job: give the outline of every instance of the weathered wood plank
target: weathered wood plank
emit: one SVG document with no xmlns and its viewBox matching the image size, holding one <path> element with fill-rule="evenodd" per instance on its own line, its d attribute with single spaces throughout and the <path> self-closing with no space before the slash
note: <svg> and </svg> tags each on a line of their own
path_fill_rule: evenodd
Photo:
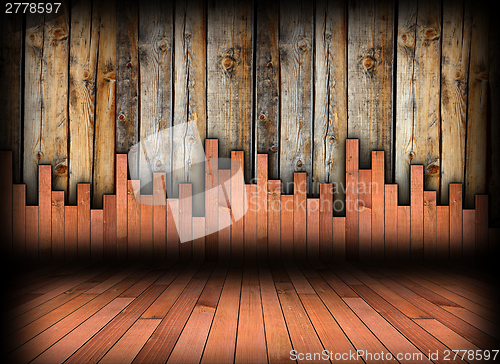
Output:
<svg viewBox="0 0 500 364">
<path fill-rule="evenodd" d="M 183 262 L 189 262 L 192 258 L 192 234 L 193 230 L 192 221 L 192 185 L 187 183 L 179 184 L 179 235 L 181 239 L 180 250 L 180 260 Z"/>
<path fill-rule="evenodd" d="M 140 184 L 140 180 L 128 180 L 127 185 L 127 235 L 128 241 L 127 248 L 128 258 L 134 260 L 141 258 L 141 207 Z"/>
<path fill-rule="evenodd" d="M 215 139 L 205 139 L 205 147 L 206 161 L 204 164 L 204 179 L 205 199 L 204 204 L 205 208 L 204 213 L 206 217 L 205 223 L 207 232 L 213 232 L 208 235 L 206 240 L 207 246 L 207 260 L 216 260 L 218 253 L 218 236 L 217 232 L 219 212 L 218 203 L 219 197 L 218 195 L 219 191 L 218 187 L 219 183 L 218 179 L 219 175 L 218 169 L 219 165 L 218 156 L 218 141 Z"/>
<path fill-rule="evenodd" d="M 332 226 L 333 216 L 333 184 L 320 184 L 320 227 L 319 225 L 320 232 L 320 261 L 331 262 L 333 258 L 333 224 Z"/>
<path fill-rule="evenodd" d="M 387 260 L 396 260 L 398 255 L 398 206 L 397 193 L 398 185 L 385 185 L 385 225 L 384 258 Z"/>
<path fill-rule="evenodd" d="M 51 165 L 39 165 L 39 170 L 38 193 L 39 231 L 38 235 L 39 239 L 39 258 L 42 260 L 51 260 Z"/>
<path fill-rule="evenodd" d="M 268 241 L 268 257 L 270 261 L 275 262 L 280 260 L 281 222 L 281 180 L 268 180 L 268 200 L 267 204 L 268 208 L 268 231 L 267 235 Z"/>
<path fill-rule="evenodd" d="M 368 170 L 359 170 L 359 179 L 358 184 L 359 188 L 358 192 L 359 222 L 359 257 L 361 261 L 370 261 L 372 256 L 372 188 L 371 184 L 372 176 L 372 170 Z"/>
<path fill-rule="evenodd" d="M 426 261 L 431 261 L 436 260 L 437 254 L 437 230 L 441 228 L 441 227 L 437 225 L 436 197 L 436 191 L 424 191 L 424 205 L 423 207 L 424 219 L 423 223 L 424 227 L 424 257 Z"/>
<path fill-rule="evenodd" d="M 298 0 L 292 1 L 281 1 L 280 6 L 279 52 L 281 81 L 280 85 L 282 92 L 280 96 L 280 179 L 282 180 L 284 193 L 292 193 L 293 172 L 304 172 L 312 170 L 312 96 L 313 59 L 312 55 L 314 51 L 313 36 L 313 7 L 310 2 Z M 308 174 L 308 186 L 311 186 L 311 174 Z"/>
<path fill-rule="evenodd" d="M 65 214 L 64 191 L 53 191 L 51 195 L 51 227 L 52 235 L 51 239 L 52 243 L 52 259 L 60 261 L 64 259 L 64 253 L 65 243 L 64 239 L 65 231 L 65 219 L 64 221 Z"/>
<path fill-rule="evenodd" d="M 26 253 L 25 249 L 26 233 L 25 227 L 26 219 L 26 185 L 23 184 L 19 185 L 15 184 L 17 185 L 13 185 L 13 239 L 12 254 L 13 258 L 17 261 L 21 261 L 25 260 Z"/>
<path fill-rule="evenodd" d="M 411 168 L 411 260 L 421 260 L 423 257 L 423 240 L 424 226 L 423 221 L 424 215 L 423 211 L 424 195 L 424 167 L 421 165 L 412 165 Z"/>
<path fill-rule="evenodd" d="M 2 151 L 0 154 L 0 170 L 2 171 L 2 175 L 0 178 L 0 197 L 2 204 L 0 210 L 2 217 L 0 221 L 0 227 L 4 234 L 0 248 L 2 255 L 6 257 L 12 257 L 13 251 L 13 194 L 12 155 L 13 155 L 12 151 Z M 50 170 L 49 172 L 49 178 L 48 182 L 49 193 L 50 195 Z"/>
<path fill-rule="evenodd" d="M 219 217 L 218 240 L 218 259 L 222 261 L 229 262 L 231 255 L 231 214 L 227 212 L 231 212 L 231 170 L 219 170 L 219 190 L 218 213 Z M 267 198 L 267 190 L 266 192 L 266 200 Z"/>
<path fill-rule="evenodd" d="M 294 172 L 294 192 L 293 199 L 294 197 L 293 228 L 293 244 L 294 260 L 300 261 L 306 259 L 307 255 L 307 193 L 307 174 L 303 172 L 300 173 Z"/>
<path fill-rule="evenodd" d="M 449 201 L 450 209 L 450 257 L 451 260 L 462 260 L 462 245 L 463 239 L 462 235 L 463 229 L 463 220 L 462 209 L 463 199 L 462 188 L 462 184 L 450 184 L 450 197 Z"/>
<path fill-rule="evenodd" d="M 237 168 L 245 169 L 243 151 L 231 151 L 231 159 L 235 160 L 231 162 L 231 175 L 233 176 L 231 179 L 231 207 L 235 216 L 241 216 L 241 218 L 233 222 L 231 229 L 231 261 L 235 264 L 240 264 L 243 262 L 244 226 L 243 212 L 245 200 L 244 182 L 238 172 Z"/>
<path fill-rule="evenodd" d="M 346 142 L 346 224 L 345 240 L 346 244 L 345 250 L 346 252 L 346 258 L 350 260 L 357 260 L 359 257 L 359 218 L 357 202 L 358 204 L 358 181 L 359 175 L 358 171 L 359 165 L 359 139 L 348 139 Z"/>
<path fill-rule="evenodd" d="M 90 233 L 91 228 L 90 224 L 91 220 L 90 211 L 91 207 L 90 194 L 90 183 L 81 183 L 77 185 L 77 194 L 78 202 L 77 200 L 78 216 L 78 242 L 77 246 L 78 250 L 78 259 L 88 259 L 90 256 Z"/>
<path fill-rule="evenodd" d="M 385 198 L 384 194 L 385 192 L 384 163 L 384 151 L 372 151 L 372 219 L 371 223 L 372 233 L 372 258 L 375 260 L 382 260 L 384 257 L 385 231 L 384 229 L 385 225 L 384 211 L 385 207 Z"/>
<path fill-rule="evenodd" d="M 166 174 L 155 172 L 153 174 L 153 246 L 153 258 L 163 260 L 166 255 Z"/>
<path fill-rule="evenodd" d="M 257 164 L 256 168 L 257 184 L 257 238 L 257 248 L 259 260 L 263 260 L 267 259 L 268 251 L 268 173 L 268 154 L 257 154 Z"/>
<path fill-rule="evenodd" d="M 127 259 L 128 246 L 127 243 L 127 205 L 128 201 L 127 158 L 127 154 L 116 154 L 116 172 L 115 181 L 117 216 L 117 253 L 118 259 L 125 260 Z"/>
</svg>

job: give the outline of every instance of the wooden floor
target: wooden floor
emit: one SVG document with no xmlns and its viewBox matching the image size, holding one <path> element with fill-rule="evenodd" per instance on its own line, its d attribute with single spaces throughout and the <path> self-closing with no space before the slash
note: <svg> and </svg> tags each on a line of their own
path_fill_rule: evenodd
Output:
<svg viewBox="0 0 500 364">
<path fill-rule="evenodd" d="M 308 264 L 299 266 L 292 262 L 237 266 L 214 262 L 168 263 L 145 262 L 124 264 L 87 262 L 18 267 L 4 286 L 2 326 L 2 362 L 7 363 L 199 363 L 252 362 L 256 363 L 299 362 L 319 362 L 328 357 L 333 362 L 463 363 L 460 357 L 465 353 L 465 362 L 478 362 L 480 357 L 493 359 L 500 348 L 500 314 L 497 309 L 500 299 L 496 278 L 477 267 L 421 264 L 379 265 L 360 263 Z M 456 357 L 451 350 L 463 350 Z"/>
</svg>

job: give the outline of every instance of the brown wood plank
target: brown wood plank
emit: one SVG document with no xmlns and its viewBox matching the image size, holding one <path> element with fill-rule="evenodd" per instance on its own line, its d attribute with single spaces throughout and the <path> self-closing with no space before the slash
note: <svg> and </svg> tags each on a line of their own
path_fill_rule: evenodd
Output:
<svg viewBox="0 0 500 364">
<path fill-rule="evenodd" d="M 476 240 L 475 242 L 476 234 L 476 210 L 463 209 L 463 254 L 464 260 L 471 261 L 475 260 L 476 252 Z"/>
<path fill-rule="evenodd" d="M 398 206 L 398 260 L 409 260 L 411 256 L 411 207 L 409 206 Z"/>
<path fill-rule="evenodd" d="M 281 237 L 281 180 L 268 180 L 268 200 L 267 204 L 268 208 L 268 231 L 267 235 L 268 243 L 268 257 L 270 261 L 278 261 L 280 257 L 281 246 L 280 248 Z"/>
<path fill-rule="evenodd" d="M 154 172 L 153 175 L 153 259 L 165 259 L 166 253 L 166 201 L 167 189 L 166 180 L 167 178 L 165 173 Z"/>
<path fill-rule="evenodd" d="M 385 191 L 384 164 L 384 151 L 372 151 L 372 176 L 371 180 L 372 184 L 372 217 L 371 221 L 372 235 L 372 260 L 380 260 L 384 259 L 384 242 L 385 234 L 384 230 L 385 224 L 384 212 L 385 206 L 385 199 L 384 195 Z"/>
<path fill-rule="evenodd" d="M 34 261 L 38 260 L 39 256 L 39 243 L 38 239 L 39 229 L 38 224 L 39 226 L 38 206 L 26 206 L 26 210 L 25 214 L 26 218 L 26 259 L 29 261 Z"/>
<path fill-rule="evenodd" d="M 359 170 L 359 180 L 358 184 L 359 188 L 358 192 L 359 224 L 359 257 L 361 261 L 370 261 L 372 253 L 372 185 L 371 187 L 372 174 L 372 170 Z"/>
<path fill-rule="evenodd" d="M 346 254 L 346 259 L 353 260 L 357 260 L 359 257 L 359 218 L 357 205 L 358 197 L 358 185 L 359 151 L 359 139 L 348 139 L 346 142 L 346 204 L 346 223 L 345 240 L 346 244 L 345 248 Z"/>
<path fill-rule="evenodd" d="M 127 154 L 116 154 L 116 180 L 115 178 L 116 194 L 117 222 L 116 221 L 117 237 L 117 258 L 120 260 L 126 260 L 128 248 L 127 241 L 127 204 L 128 200 L 127 163 Z"/>
<path fill-rule="evenodd" d="M 331 262 L 333 258 L 333 229 L 332 220 L 334 207 L 333 202 L 333 184 L 320 184 L 320 228 L 320 257 L 322 261 Z"/>
<path fill-rule="evenodd" d="M 293 250 L 294 228 L 293 224 L 294 218 L 293 195 L 281 195 L 281 214 L 280 229 L 281 227 L 280 236 L 281 236 L 280 243 L 281 247 L 280 252 L 280 256 L 282 260 L 293 260 Z"/>
<path fill-rule="evenodd" d="M 116 259 L 117 255 L 116 244 L 116 195 L 104 195 L 103 198 L 104 202 L 103 211 L 103 232 L 104 236 L 103 243 L 103 257 L 107 260 L 111 260 Z"/>
<path fill-rule="evenodd" d="M 88 259 L 90 256 L 90 209 L 91 205 L 90 196 L 90 184 L 86 183 L 80 183 L 76 185 L 78 190 L 77 195 L 78 199 L 77 203 L 78 209 L 78 259 Z"/>
<path fill-rule="evenodd" d="M 231 200 L 231 170 L 219 170 L 219 186 L 220 184 L 219 193 L 218 209 L 219 217 L 218 242 L 219 247 L 218 252 L 218 259 L 227 262 L 231 259 L 231 226 L 232 220 L 231 215 L 232 211 Z"/>
<path fill-rule="evenodd" d="M 424 191 L 424 219 L 423 223 L 424 227 L 424 256 L 426 261 L 431 261 L 436 259 L 437 255 L 437 232 L 438 228 L 437 222 L 436 199 L 437 199 L 435 191 Z"/>
<path fill-rule="evenodd" d="M 306 246 L 307 250 L 307 260 L 313 262 L 320 262 L 319 238 L 320 234 L 319 218 L 319 214 L 320 206 L 318 198 L 311 198 L 307 200 L 307 242 Z"/>
<path fill-rule="evenodd" d="M 39 165 L 39 174 L 38 193 L 39 231 L 38 235 L 39 239 L 39 259 L 44 260 L 51 260 L 51 251 L 52 247 L 51 240 L 51 165 Z"/>
<path fill-rule="evenodd" d="M 140 195 L 141 209 L 141 225 L 140 229 L 141 233 L 140 247 L 141 257 L 143 259 L 148 259 L 148 260 L 153 258 L 153 195 Z"/>
<path fill-rule="evenodd" d="M 268 253 L 268 215 L 267 194 L 268 196 L 268 154 L 257 154 L 257 164 L 256 168 L 257 182 L 257 202 L 256 206 L 257 210 L 257 248 L 259 261 L 267 259 Z"/>
<path fill-rule="evenodd" d="M 479 259 L 484 259 L 488 254 L 488 226 L 489 222 L 488 205 L 488 195 L 476 195 L 476 222 L 475 243 L 476 257 Z"/>
<path fill-rule="evenodd" d="M 385 260 L 393 260 L 397 259 L 398 255 L 398 195 L 397 191 L 398 189 L 398 185 L 386 185 L 385 188 Z"/>
<path fill-rule="evenodd" d="M 192 260 L 192 244 L 193 246 L 192 237 L 192 185 L 190 184 L 184 183 L 179 185 L 179 222 L 180 252 L 180 261 L 185 262 Z"/>
<path fill-rule="evenodd" d="M 91 258 L 94 260 L 102 260 L 103 256 L 104 241 L 103 218 L 103 210 L 96 210 L 92 209 L 91 212 Z"/>
<path fill-rule="evenodd" d="M 346 217 L 333 217 L 333 257 L 335 261 L 340 260 L 346 260 Z"/>
<path fill-rule="evenodd" d="M 293 250 L 294 260 L 302 260 L 306 259 L 307 253 L 307 179 L 307 173 L 300 173 L 294 172 L 294 202 L 293 236 Z"/>
<path fill-rule="evenodd" d="M 179 258 L 179 239 L 178 230 L 175 221 L 179 221 L 179 199 L 174 199 L 168 198 L 167 201 L 167 260 L 170 262 L 176 262 Z"/>
<path fill-rule="evenodd" d="M 52 239 L 51 237 L 52 245 L 52 260 L 61 260 L 64 258 L 65 248 L 65 243 L 64 239 L 65 231 L 65 219 L 64 221 L 65 214 L 64 195 L 64 191 L 53 191 L 51 201 L 51 221 Z"/>
<path fill-rule="evenodd" d="M 412 165 L 411 168 L 411 260 L 422 260 L 424 255 L 423 243 L 424 223 L 423 225 L 424 211 L 423 213 L 424 188 L 423 184 L 424 180 L 424 170 L 422 165 Z"/>
<path fill-rule="evenodd" d="M 26 185 L 23 184 L 19 185 L 15 184 L 17 185 L 13 185 L 13 245 L 12 249 L 13 257 L 16 261 L 21 261 L 25 259 L 26 251 L 26 232 L 25 228 L 26 224 Z"/>
<path fill-rule="evenodd" d="M 78 235 L 78 206 L 65 206 L 64 228 L 65 230 L 64 242 L 65 242 L 64 256 L 66 261 L 71 261 L 77 259 L 77 253 L 78 245 L 77 247 Z"/>
<path fill-rule="evenodd" d="M 140 184 L 140 180 L 128 180 L 127 185 L 127 227 L 128 249 L 127 251 L 129 259 L 139 259 L 141 255 L 141 207 Z"/>
<path fill-rule="evenodd" d="M 193 260 L 201 261 L 205 260 L 206 254 L 206 247 L 205 224 L 205 217 L 194 217 L 194 215 L 192 219 L 193 229 L 193 241 L 192 245 L 193 253 Z"/>
<path fill-rule="evenodd" d="M 243 217 L 245 196 L 243 173 L 245 164 L 244 163 L 244 156 L 242 151 L 231 151 L 231 197 L 231 206 L 234 216 L 241 216 L 241 218 L 233 222 L 231 229 L 231 261 L 235 264 L 240 264 L 243 262 L 244 232 L 244 221 Z M 238 164 L 242 174 L 240 175 L 238 171 Z"/>
<path fill-rule="evenodd" d="M 462 189 L 462 184 L 450 184 L 450 253 L 450 260 L 462 260 L 462 245 L 463 239 L 462 235 L 463 229 L 463 223 L 462 204 L 463 200 Z"/>
<path fill-rule="evenodd" d="M 216 260 L 218 255 L 218 233 L 217 235 L 218 226 L 219 208 L 218 210 L 219 192 L 219 179 L 218 181 L 219 174 L 218 169 L 219 165 L 218 156 L 218 141 L 215 139 L 205 139 L 205 154 L 207 160 L 205 164 L 205 209 L 204 214 L 206 217 L 206 231 L 211 233 L 206 236 L 207 260 Z"/>
<path fill-rule="evenodd" d="M 0 151 L 0 167 L 2 171 L 2 176 L 0 179 L 0 197 L 3 202 L 0 211 L 2 218 L 0 221 L 0 228 L 4 233 L 4 237 L 1 246 L 2 255 L 9 258 L 13 256 L 13 180 L 12 151 L 6 152 Z M 49 181 L 49 194 L 50 192 L 50 179 Z M 50 235 L 50 228 L 49 233 Z"/>
<path fill-rule="evenodd" d="M 437 248 L 437 258 L 441 260 L 448 260 L 450 248 L 449 249 L 450 233 L 450 212 L 449 206 L 437 206 L 437 236 L 436 240 Z"/>
<path fill-rule="evenodd" d="M 257 208 L 258 190 L 256 185 L 245 185 L 246 202 L 248 207 L 246 212 L 244 216 L 244 259 L 245 263 L 254 264 L 257 262 Z"/>
</svg>

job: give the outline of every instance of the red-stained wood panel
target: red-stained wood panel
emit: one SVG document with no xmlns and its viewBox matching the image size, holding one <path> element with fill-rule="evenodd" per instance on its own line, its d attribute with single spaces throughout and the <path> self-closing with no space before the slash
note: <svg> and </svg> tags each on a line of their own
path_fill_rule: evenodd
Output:
<svg viewBox="0 0 500 364">
<path fill-rule="evenodd" d="M 193 260 L 200 261 L 205 260 L 206 254 L 206 248 L 205 225 L 205 217 L 194 217 L 194 215 L 192 219 L 193 229 L 193 241 L 192 245 L 193 253 Z"/>
<path fill-rule="evenodd" d="M 179 186 L 179 235 L 181 240 L 180 249 L 180 258 L 181 262 L 189 262 L 192 258 L 192 244 L 193 246 L 192 237 L 192 185 L 188 183 L 181 183 Z M 184 242 L 181 241 L 184 237 Z"/>
<path fill-rule="evenodd" d="M 218 223 L 219 213 L 218 209 L 219 203 L 219 197 L 218 199 L 219 189 L 217 187 L 219 183 L 218 179 L 219 175 L 218 168 L 218 139 L 205 139 L 205 152 L 207 160 L 205 164 L 205 190 L 211 193 L 205 193 L 205 214 L 206 220 L 205 222 L 207 231 L 212 232 L 206 236 L 206 256 L 207 260 L 212 261 L 217 260 L 218 254 Z"/>
<path fill-rule="evenodd" d="M 359 219 L 357 206 L 358 194 L 358 178 L 359 156 L 359 139 L 348 139 L 346 142 L 346 222 L 345 243 L 346 259 L 351 260 L 358 260 L 359 256 Z"/>
<path fill-rule="evenodd" d="M 226 262 L 230 260 L 231 248 L 231 225 L 232 221 L 231 206 L 231 170 L 219 170 L 219 204 L 218 208 L 219 218 L 218 245 L 218 259 Z"/>
<path fill-rule="evenodd" d="M 90 183 L 77 183 L 77 195 L 78 217 L 78 259 L 90 259 L 90 206 L 91 202 L 90 197 Z M 115 219 L 116 217 L 116 210 L 115 212 Z"/>
<path fill-rule="evenodd" d="M 38 244 L 39 224 L 38 206 L 26 206 L 26 259 L 29 261 L 34 261 L 38 260 L 39 254 Z"/>
<path fill-rule="evenodd" d="M 268 213 L 267 202 L 268 200 L 267 195 L 268 190 L 267 186 L 268 180 L 268 154 L 257 154 L 257 197 L 257 243 L 258 257 L 260 261 L 267 259 L 268 251 L 267 244 L 268 246 Z"/>
<path fill-rule="evenodd" d="M 423 199 L 423 165 L 411 165 L 411 260 L 422 260 L 423 258 Z"/>
<path fill-rule="evenodd" d="M 256 222 L 257 214 L 257 201 L 258 197 L 257 192 L 257 185 L 245 185 L 246 197 L 248 208 L 244 216 L 244 258 L 245 264 L 255 264 L 257 260 L 257 220 Z"/>
<path fill-rule="evenodd" d="M 359 218 L 359 259 L 362 261 L 370 261 L 372 254 L 372 194 L 371 190 L 372 170 L 359 170 L 358 196 Z"/>
<path fill-rule="evenodd" d="M 16 261 L 20 261 L 25 259 L 26 253 L 25 247 L 26 235 L 25 225 L 26 219 L 26 185 L 22 184 L 13 185 L 13 257 Z"/>
<path fill-rule="evenodd" d="M 154 259 L 164 259 L 166 255 L 166 173 L 153 173 L 153 225 L 153 255 Z"/>
<path fill-rule="evenodd" d="M 384 231 L 385 225 L 384 211 L 385 207 L 384 197 L 385 189 L 384 166 L 384 151 L 372 151 L 372 229 L 372 260 L 384 260 L 384 241 L 385 235 Z"/>
<path fill-rule="evenodd" d="M 178 261 L 179 257 L 179 239 L 178 230 L 175 221 L 179 221 L 179 199 L 168 198 L 167 201 L 167 260 L 169 263 Z"/>
<path fill-rule="evenodd" d="M 487 257 L 488 253 L 488 226 L 489 222 L 488 207 L 488 195 L 476 195 L 476 238 L 475 242 L 476 250 L 476 257 L 480 259 Z"/>
<path fill-rule="evenodd" d="M 436 191 L 424 191 L 424 256 L 425 260 L 435 260 L 437 256 L 437 214 L 436 210 L 437 196 Z"/>
<path fill-rule="evenodd" d="M 280 258 L 280 254 L 281 246 L 280 248 L 281 236 L 281 180 L 268 180 L 268 200 L 267 204 L 268 210 L 268 227 L 267 231 L 268 247 L 268 257 L 270 261 L 278 261 Z"/>
<path fill-rule="evenodd" d="M 319 241 L 319 236 L 320 232 L 319 225 L 319 198 L 311 198 L 307 200 L 307 260 L 313 262 L 320 262 Z"/>
<path fill-rule="evenodd" d="M 305 260 L 307 255 L 306 243 L 307 239 L 307 196 L 307 174 L 303 172 L 294 172 L 294 179 L 294 228 L 293 226 L 294 234 L 293 243 L 294 259 L 298 261 Z"/>
<path fill-rule="evenodd" d="M 127 236 L 128 229 L 127 224 L 128 217 L 127 208 L 128 199 L 127 196 L 128 187 L 127 176 L 127 154 L 116 154 L 116 179 L 115 183 L 116 187 L 116 197 L 117 219 L 116 227 L 117 233 L 116 243 L 117 247 L 117 256 L 119 260 L 126 260 L 128 251 Z"/>
<path fill-rule="evenodd" d="M 65 227 L 64 214 L 65 216 L 64 195 L 64 191 L 52 191 L 52 208 L 51 212 L 52 214 L 51 218 L 52 232 L 52 260 L 60 260 L 64 259 L 64 251 L 65 245 L 64 240 L 65 230 L 64 232 Z"/>
<path fill-rule="evenodd" d="M 449 256 L 450 224 L 450 210 L 449 206 L 437 206 L 437 241 L 436 239 L 437 258 L 440 260 L 448 260 Z"/>
<path fill-rule="evenodd" d="M 385 260 L 396 260 L 398 253 L 398 185 L 386 185 L 385 188 Z"/>
<path fill-rule="evenodd" d="M 104 242 L 103 219 L 103 209 L 92 209 L 91 212 L 91 258 L 94 260 L 101 260 L 104 256 L 103 252 Z"/>
<path fill-rule="evenodd" d="M 339 217 L 335 216 L 333 219 L 333 257 L 335 261 L 342 261 L 346 259 L 346 217 Z"/>
<path fill-rule="evenodd" d="M 64 225 L 65 233 L 65 239 L 64 237 L 65 245 L 65 250 L 64 257 L 65 255 L 65 260 L 70 261 L 77 259 L 77 253 L 78 231 L 78 206 L 65 206 L 65 227 Z"/>
<path fill-rule="evenodd" d="M 127 236 L 128 258 L 132 260 L 140 259 L 141 249 L 141 223 L 140 180 L 129 180 L 127 184 Z"/>
<path fill-rule="evenodd" d="M 232 263 L 237 265 L 243 262 L 244 225 L 243 213 L 245 193 L 244 188 L 244 155 L 243 151 L 231 151 L 231 157 L 232 161 L 231 166 L 231 174 L 232 178 L 231 189 L 231 207 L 235 216 L 241 216 L 241 218 L 233 222 L 231 229 L 231 257 Z M 241 175 L 238 171 L 238 168 L 241 168 Z"/>
<path fill-rule="evenodd" d="M 51 165 L 39 165 L 38 203 L 39 213 L 39 257 L 40 260 L 51 260 L 51 248 L 52 250 L 51 241 Z"/>
<path fill-rule="evenodd" d="M 149 260 L 153 258 L 153 195 L 141 195 L 141 230 L 140 251 L 142 259 Z"/>
<path fill-rule="evenodd" d="M 467 261 L 474 261 L 476 254 L 476 240 L 475 242 L 476 234 L 476 210 L 463 209 L 463 259 Z"/>
<path fill-rule="evenodd" d="M 410 260 L 411 256 L 411 206 L 398 206 L 398 260 Z"/>
<path fill-rule="evenodd" d="M 3 235 L 0 247 L 3 257 L 12 257 L 13 253 L 13 233 L 12 229 L 13 225 L 13 174 L 12 159 L 13 151 L 0 151 L 0 170 L 2 171 L 0 179 L 0 200 L 2 201 L 0 205 L 0 213 L 2 217 L 0 220 L 0 229 Z M 2 120 L 2 123 L 9 123 L 5 120 Z"/>
<path fill-rule="evenodd" d="M 116 246 L 116 203 L 116 195 L 103 195 L 103 229 L 104 233 L 103 248 L 103 255 L 104 259 L 109 260 L 116 259 L 117 255 Z"/>
<path fill-rule="evenodd" d="M 333 258 L 333 228 L 332 224 L 333 218 L 333 184 L 320 184 L 320 233 L 320 257 L 321 261 L 332 262 Z"/>
<path fill-rule="evenodd" d="M 462 184 L 454 183 L 449 185 L 449 189 L 450 225 L 450 260 L 462 260 L 462 244 L 463 238 L 462 236 L 463 228 L 462 201 L 463 203 L 462 190 Z"/>
<path fill-rule="evenodd" d="M 281 243 L 280 256 L 282 260 L 293 260 L 293 249 L 294 227 L 293 221 L 294 219 L 294 195 L 281 195 L 281 222 L 280 226 L 281 230 L 281 237 L 280 241 Z"/>
</svg>

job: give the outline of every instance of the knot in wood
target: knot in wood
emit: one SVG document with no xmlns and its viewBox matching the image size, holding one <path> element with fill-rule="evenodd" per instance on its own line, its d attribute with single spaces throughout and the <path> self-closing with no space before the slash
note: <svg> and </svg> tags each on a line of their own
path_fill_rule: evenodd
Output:
<svg viewBox="0 0 500 364">
<path fill-rule="evenodd" d="M 164 39 L 160 41 L 158 45 L 158 50 L 162 52 L 163 52 L 167 51 L 168 47 L 168 44 L 166 40 Z"/>
<path fill-rule="evenodd" d="M 41 48 L 43 44 L 43 39 L 42 35 L 37 32 L 32 32 L 28 37 L 29 44 L 34 47 Z"/>
<path fill-rule="evenodd" d="M 404 32 L 404 33 L 399 34 L 398 38 L 398 42 L 403 46 L 409 48 L 415 47 L 414 46 L 415 42 L 415 38 L 414 35 L 408 32 Z"/>
<path fill-rule="evenodd" d="M 333 136 L 329 138 L 329 143 L 332 144 L 335 142 L 335 138 Z"/>
<path fill-rule="evenodd" d="M 160 160 L 157 160 L 155 164 L 157 166 L 155 167 L 160 167 L 162 164 Z"/>
<path fill-rule="evenodd" d="M 297 167 L 301 167 L 302 165 L 302 161 L 300 160 L 299 159 L 296 163 Z"/>
<path fill-rule="evenodd" d="M 65 174 L 67 172 L 68 168 L 66 165 L 58 165 L 55 169 L 56 174 Z"/>
<path fill-rule="evenodd" d="M 129 61 L 127 64 L 127 67 L 131 67 L 132 65 L 131 61 L 130 63 Z"/>
<path fill-rule="evenodd" d="M 38 151 L 36 155 L 37 160 L 39 161 L 41 160 L 43 156 L 43 152 L 42 151 Z"/>
<path fill-rule="evenodd" d="M 299 48 L 302 52 L 306 52 L 307 51 L 309 47 L 309 43 L 308 40 L 303 38 L 298 42 L 298 46 Z"/>
<path fill-rule="evenodd" d="M 432 41 L 438 39 L 440 36 L 440 34 L 436 28 L 432 27 L 427 27 L 422 30 L 422 32 L 423 38 L 427 41 Z"/>
<path fill-rule="evenodd" d="M 432 175 L 437 174 L 440 172 L 440 166 L 436 165 L 430 165 L 428 168 L 427 173 L 428 175 Z"/>
<path fill-rule="evenodd" d="M 190 144 L 194 144 L 195 141 L 193 137 L 189 137 L 188 139 L 188 143 Z"/>
<path fill-rule="evenodd" d="M 67 33 L 64 29 L 60 28 L 54 28 L 50 31 L 50 35 L 52 38 L 53 39 L 57 41 L 66 39 L 67 37 Z"/>
<path fill-rule="evenodd" d="M 229 72 L 230 72 L 233 70 L 234 66 L 234 59 L 230 57 L 224 57 L 222 60 L 222 65 L 225 70 Z"/>
<path fill-rule="evenodd" d="M 362 61 L 363 68 L 368 72 L 371 73 L 375 72 L 375 71 L 377 68 L 377 63 L 378 63 L 376 59 L 370 56 L 366 56 Z"/>
<path fill-rule="evenodd" d="M 410 151 L 408 155 L 409 160 L 412 161 L 414 158 L 414 152 L 412 151 Z"/>
<path fill-rule="evenodd" d="M 274 145 L 269 149 L 273 152 L 277 152 L 278 149 L 276 145 Z"/>
<path fill-rule="evenodd" d="M 271 61 L 267 63 L 268 68 L 269 67 L 272 67 L 273 65 L 273 64 Z"/>
<path fill-rule="evenodd" d="M 263 114 L 262 113 L 259 117 L 260 120 L 265 120 L 265 115 Z"/>
<path fill-rule="evenodd" d="M 120 114 L 119 116 L 119 120 L 124 120 L 125 118 L 124 114 Z"/>
</svg>

